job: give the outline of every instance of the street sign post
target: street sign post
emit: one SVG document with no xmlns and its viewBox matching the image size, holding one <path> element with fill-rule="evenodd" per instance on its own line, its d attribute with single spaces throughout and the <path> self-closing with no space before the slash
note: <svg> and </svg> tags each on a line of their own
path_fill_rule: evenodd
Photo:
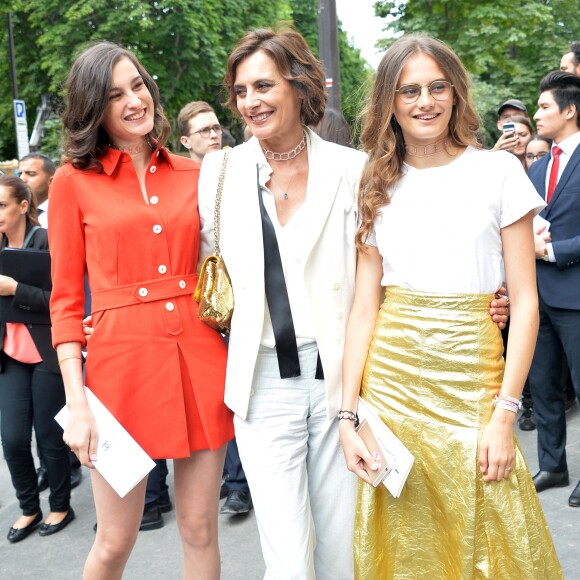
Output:
<svg viewBox="0 0 580 580">
<path fill-rule="evenodd" d="M 14 112 L 16 131 L 18 158 L 18 160 L 29 153 L 29 145 L 25 103 L 25 101 L 16 99 L 13 101 L 14 105 Z"/>
</svg>

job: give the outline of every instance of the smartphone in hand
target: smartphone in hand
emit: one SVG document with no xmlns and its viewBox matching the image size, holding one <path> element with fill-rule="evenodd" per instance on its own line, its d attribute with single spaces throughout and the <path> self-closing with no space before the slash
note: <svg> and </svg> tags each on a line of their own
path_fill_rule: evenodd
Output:
<svg viewBox="0 0 580 580">
<path fill-rule="evenodd" d="M 515 133 L 515 125 L 513 122 L 509 121 L 504 124 L 502 128 L 502 132 L 505 134 L 511 133 Z"/>
</svg>

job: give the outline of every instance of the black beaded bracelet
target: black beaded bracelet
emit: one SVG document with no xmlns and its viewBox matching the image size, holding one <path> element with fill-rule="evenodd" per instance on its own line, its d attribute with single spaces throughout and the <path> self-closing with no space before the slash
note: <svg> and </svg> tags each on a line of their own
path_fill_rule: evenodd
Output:
<svg viewBox="0 0 580 580">
<path fill-rule="evenodd" d="M 354 422 L 358 422 L 358 418 L 357 414 L 351 411 L 347 410 L 340 410 L 337 416 L 339 421 L 340 420 L 350 420 Z"/>
</svg>

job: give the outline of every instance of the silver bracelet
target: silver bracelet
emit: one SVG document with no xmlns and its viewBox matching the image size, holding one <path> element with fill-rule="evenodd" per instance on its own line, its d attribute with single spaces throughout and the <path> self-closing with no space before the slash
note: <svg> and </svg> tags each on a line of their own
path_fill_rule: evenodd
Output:
<svg viewBox="0 0 580 580">
<path fill-rule="evenodd" d="M 337 416 L 339 421 L 340 420 L 348 420 L 352 421 L 356 423 L 358 421 L 358 417 L 356 413 L 348 410 L 340 410 Z"/>
</svg>

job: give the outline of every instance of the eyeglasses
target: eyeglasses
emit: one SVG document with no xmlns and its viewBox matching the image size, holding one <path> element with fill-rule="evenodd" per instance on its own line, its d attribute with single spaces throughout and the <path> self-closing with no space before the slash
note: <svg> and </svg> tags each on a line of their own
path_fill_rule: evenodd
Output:
<svg viewBox="0 0 580 580">
<path fill-rule="evenodd" d="M 430 83 L 422 85 L 416 84 L 406 84 L 395 90 L 403 102 L 407 104 L 411 104 L 416 102 L 420 98 L 423 88 L 427 87 L 428 91 L 432 98 L 438 101 L 444 101 L 448 99 L 452 92 L 453 85 L 450 82 L 442 80 L 438 80 Z"/>
<path fill-rule="evenodd" d="M 211 134 L 211 130 L 212 131 L 218 135 L 222 133 L 222 127 L 218 124 L 217 124 L 210 127 L 205 127 L 197 131 L 193 132 L 193 134 L 198 134 L 203 138 L 209 138 Z"/>
<path fill-rule="evenodd" d="M 540 152 L 536 154 L 530 153 L 526 153 L 524 157 L 528 160 L 538 160 L 545 156 L 549 154 L 549 152 L 543 151 Z"/>
</svg>

